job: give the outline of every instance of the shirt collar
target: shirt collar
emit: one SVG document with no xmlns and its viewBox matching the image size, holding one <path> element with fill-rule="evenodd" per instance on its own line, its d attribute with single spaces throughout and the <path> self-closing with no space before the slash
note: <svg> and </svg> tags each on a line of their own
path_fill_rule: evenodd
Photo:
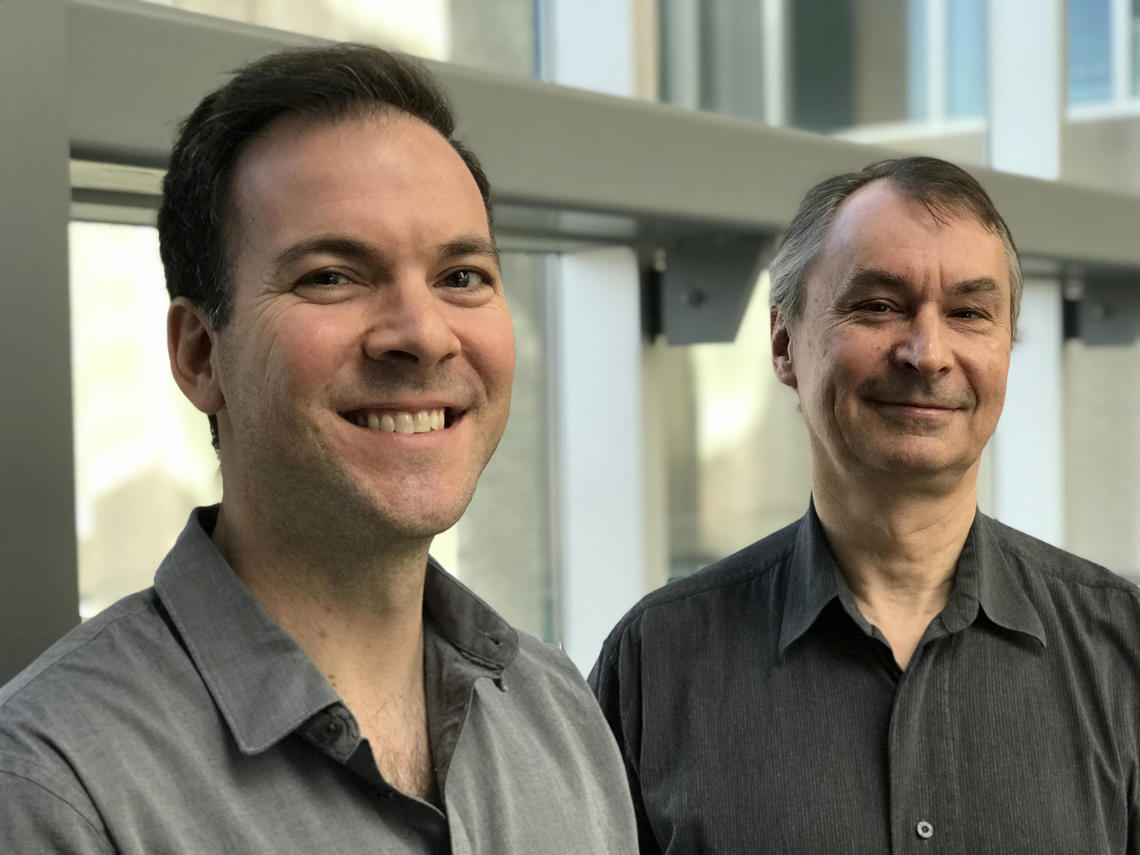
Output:
<svg viewBox="0 0 1140 855">
<path fill-rule="evenodd" d="M 446 571 L 433 559 L 429 558 L 424 593 L 425 612 L 430 616 L 439 634 L 475 665 L 499 676 L 511 663 L 518 653 L 518 633 L 486 603 Z"/>
<path fill-rule="evenodd" d="M 972 622 L 979 607 L 990 621 L 1008 630 L 1031 636 L 1043 645 L 1047 643 L 1042 621 L 1024 588 L 1023 577 L 1010 565 L 1000 544 L 994 520 L 977 511 L 957 564 L 954 588 L 942 618 L 947 631 L 956 632 Z"/>
<path fill-rule="evenodd" d="M 220 506 L 194 510 L 178 540 L 157 571 L 154 587 L 177 629 L 188 652 L 243 753 L 254 754 L 267 749 L 319 711 L 338 702 L 338 696 L 306 654 L 254 599 L 210 539 Z"/>
<path fill-rule="evenodd" d="M 265 751 L 325 708 L 340 703 L 340 698 L 308 656 L 255 600 L 210 539 L 220 506 L 195 509 L 175 544 L 156 572 L 155 589 L 196 667 L 241 750 L 248 755 Z M 490 608 L 431 559 L 428 565 L 424 605 L 440 634 L 478 666 L 500 675 L 514 658 L 518 648 L 518 634 Z"/>
<path fill-rule="evenodd" d="M 1042 644 L 1046 643 L 1044 628 L 1037 612 L 1005 557 L 996 537 L 993 520 L 977 512 L 959 558 L 953 590 L 941 617 L 947 632 L 957 632 L 973 622 L 980 607 L 988 619 L 1007 629 L 1032 636 Z M 800 522 L 785 578 L 784 606 L 779 641 L 780 655 L 815 623 L 826 605 L 836 598 L 866 633 L 871 629 L 858 611 L 854 598 L 833 557 L 812 501 Z"/>
<path fill-rule="evenodd" d="M 813 625 L 826 605 L 846 591 L 849 596 L 849 591 L 826 542 L 822 527 L 812 501 L 806 514 L 801 518 L 783 582 L 785 587 L 783 613 L 779 641 L 779 653 L 782 657 L 786 649 Z"/>
</svg>

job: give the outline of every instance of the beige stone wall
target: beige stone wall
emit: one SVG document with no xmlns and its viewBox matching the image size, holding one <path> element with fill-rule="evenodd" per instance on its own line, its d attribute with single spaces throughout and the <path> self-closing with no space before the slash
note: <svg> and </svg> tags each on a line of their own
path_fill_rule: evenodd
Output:
<svg viewBox="0 0 1140 855">
<path fill-rule="evenodd" d="M 1077 340 L 1066 343 L 1063 361 L 1064 420 L 1065 548 L 1140 582 L 1140 342 L 1127 346 L 1090 347 Z"/>
</svg>

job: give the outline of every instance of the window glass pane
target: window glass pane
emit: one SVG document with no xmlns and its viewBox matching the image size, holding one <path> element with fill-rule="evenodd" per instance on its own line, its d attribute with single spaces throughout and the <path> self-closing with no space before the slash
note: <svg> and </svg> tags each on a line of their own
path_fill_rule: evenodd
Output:
<svg viewBox="0 0 1140 855">
<path fill-rule="evenodd" d="M 1130 19 L 1131 35 L 1131 91 L 1134 96 L 1140 96 L 1140 0 L 1132 0 L 1132 7 Z"/>
<path fill-rule="evenodd" d="M 908 0 L 907 13 L 907 79 L 908 117 L 913 120 L 921 120 L 929 118 L 931 108 L 927 81 L 932 72 L 931 67 L 931 59 L 926 37 L 929 24 L 927 18 L 928 5 L 926 0 Z"/>
<path fill-rule="evenodd" d="M 1061 177 L 1062 181 L 1140 195 L 1140 150 L 1133 143 L 1140 131 L 1140 113 L 1137 102 L 1140 91 L 1140 0 L 1068 0 L 1067 91 L 1069 107 L 1062 127 L 1061 150 L 1062 160 Z"/>
<path fill-rule="evenodd" d="M 985 115 L 987 75 L 987 37 L 985 0 L 956 0 L 947 5 L 947 69 L 946 74 L 947 96 L 947 113 L 950 118 L 980 118 Z"/>
<path fill-rule="evenodd" d="M 1068 102 L 1074 104 L 1110 100 L 1112 93 L 1112 44 L 1110 24 L 1110 0 L 1068 0 L 1067 7 L 1068 33 Z"/>
<path fill-rule="evenodd" d="M 481 0 L 477 3 L 458 0 L 273 0 L 147 0 L 164 6 L 340 41 L 358 41 L 371 43 L 421 56 L 515 76 L 534 77 L 535 51 L 535 21 L 533 0 Z"/>
<path fill-rule="evenodd" d="M 502 273 L 514 324 L 516 343 L 516 363 L 510 418 L 503 439 L 482 476 L 473 501 L 455 529 L 457 540 L 455 559 L 444 564 L 516 626 L 548 641 L 556 641 L 556 598 L 552 569 L 550 530 L 549 441 L 546 322 L 547 256 L 507 251 L 502 255 Z"/>
<path fill-rule="evenodd" d="M 77 522 L 81 614 L 88 617 L 126 594 L 150 585 L 160 560 L 171 547 L 193 507 L 221 499 L 220 474 L 206 419 L 184 399 L 171 377 L 166 354 L 165 317 L 168 302 L 154 228 L 77 221 L 70 226 L 72 343 Z M 549 556 L 549 506 L 546 475 L 546 355 L 544 337 L 544 257 L 505 252 L 502 269 L 517 333 L 517 365 L 510 423 L 497 452 L 484 473 L 472 504 L 462 521 L 435 541 L 432 553 L 516 625 L 540 637 L 553 638 L 554 599 Z"/>
<path fill-rule="evenodd" d="M 184 399 L 171 377 L 166 353 L 165 316 L 168 302 L 154 228 L 77 222 L 70 225 L 71 276 L 70 281 L 77 527 L 81 616 L 90 616 L 122 596 L 151 584 L 155 569 L 185 523 L 190 508 L 219 500 L 220 476 L 205 417 Z"/>
<path fill-rule="evenodd" d="M 856 123 L 856 37 L 851 0 L 804 0 L 790 5 L 792 44 L 791 86 L 792 106 L 789 124 L 808 130 L 829 131 L 851 126 Z"/>
<path fill-rule="evenodd" d="M 682 576 L 733 552 L 798 518 L 806 510 L 810 493 L 810 471 L 807 436 L 794 392 L 779 383 L 770 365 L 768 279 L 766 272 L 757 284 L 735 342 L 664 348 L 667 400 L 664 412 L 668 450 L 671 577 Z"/>
<path fill-rule="evenodd" d="M 986 0 L 873 0 L 762 0 L 746 4 L 728 4 L 712 0 L 658 0 L 661 17 L 661 96 L 668 102 L 830 134 L 914 153 L 932 154 L 968 164 L 986 163 Z"/>
</svg>

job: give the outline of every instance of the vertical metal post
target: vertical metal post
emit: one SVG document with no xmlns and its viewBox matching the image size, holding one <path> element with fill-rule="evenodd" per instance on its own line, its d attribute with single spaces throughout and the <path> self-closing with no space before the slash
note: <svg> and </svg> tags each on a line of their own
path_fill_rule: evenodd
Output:
<svg viewBox="0 0 1140 855">
<path fill-rule="evenodd" d="M 5 200 L 0 207 L 0 258 L 4 260 L 3 309 L 0 313 L 0 396 L 5 410 L 0 429 L 0 681 L 5 682 L 78 620 L 68 301 L 69 154 L 66 99 L 67 71 L 64 0 L 0 2 L 0 182 Z"/>
</svg>

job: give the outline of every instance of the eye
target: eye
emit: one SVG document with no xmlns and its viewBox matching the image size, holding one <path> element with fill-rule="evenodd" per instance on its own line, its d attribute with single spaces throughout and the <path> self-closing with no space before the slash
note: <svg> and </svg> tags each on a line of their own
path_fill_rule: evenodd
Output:
<svg viewBox="0 0 1140 855">
<path fill-rule="evenodd" d="M 464 268 L 450 272 L 443 278 L 442 283 L 449 288 L 462 289 L 475 289 L 481 286 L 490 284 L 489 277 L 474 269 Z"/>
<path fill-rule="evenodd" d="M 297 286 L 312 286 L 324 288 L 330 288 L 345 284 L 351 281 L 346 275 L 334 270 L 322 269 L 307 274 L 297 281 Z"/>
<path fill-rule="evenodd" d="M 883 314 L 888 313 L 894 310 L 891 304 L 883 300 L 872 300 L 859 305 L 858 308 L 859 310 L 873 314 Z"/>
<path fill-rule="evenodd" d="M 955 318 L 967 320 L 975 320 L 982 319 L 986 316 L 982 311 L 972 308 L 965 308 L 956 310 L 951 313 L 951 316 Z"/>
</svg>

